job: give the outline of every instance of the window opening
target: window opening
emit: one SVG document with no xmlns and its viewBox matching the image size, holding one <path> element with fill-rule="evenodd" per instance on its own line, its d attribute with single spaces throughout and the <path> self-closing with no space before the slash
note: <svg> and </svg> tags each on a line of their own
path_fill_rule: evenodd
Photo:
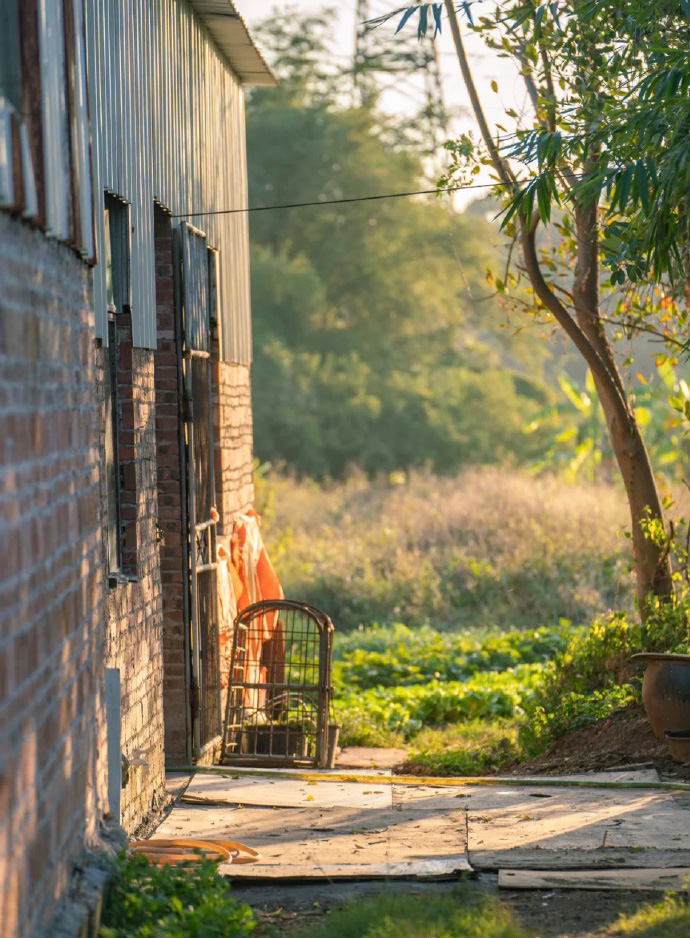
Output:
<svg viewBox="0 0 690 938">
<path fill-rule="evenodd" d="M 108 567 L 111 586 L 115 586 L 123 579 L 136 574 L 136 513 L 131 517 L 137 494 L 127 490 L 134 486 L 134 474 L 132 464 L 124 465 L 121 459 L 121 447 L 125 441 L 126 425 L 131 436 L 133 432 L 133 402 L 131 398 L 132 381 L 131 366 L 131 315 L 129 305 L 129 206 L 113 196 L 106 194 L 104 214 L 104 243 L 108 339 L 104 365 L 104 398 L 105 470 L 106 484 Z"/>
</svg>

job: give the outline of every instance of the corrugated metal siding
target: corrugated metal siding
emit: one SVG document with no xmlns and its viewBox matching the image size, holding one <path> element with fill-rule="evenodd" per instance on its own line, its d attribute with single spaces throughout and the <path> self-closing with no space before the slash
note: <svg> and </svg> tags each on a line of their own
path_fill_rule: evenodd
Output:
<svg viewBox="0 0 690 938">
<path fill-rule="evenodd" d="M 40 67 L 41 71 L 44 168 L 46 195 L 46 230 L 60 240 L 67 240 L 69 236 L 70 199 L 69 141 L 66 121 L 65 84 L 65 48 L 63 14 L 63 5 L 49 0 L 41 0 L 39 22 Z"/>
<path fill-rule="evenodd" d="M 153 204 L 156 199 L 174 215 L 246 207 L 247 181 L 243 90 L 235 75 L 219 54 L 206 29 L 188 4 L 179 0 L 91 0 L 86 0 L 90 63 L 92 114 L 97 116 L 97 131 L 94 135 L 95 192 L 110 191 L 131 204 L 132 233 L 131 294 L 134 344 L 151 348 L 156 347 L 155 276 L 153 233 Z M 208 246 L 219 251 L 221 354 L 224 360 L 247 364 L 251 358 L 251 338 L 247 216 L 243 215 L 191 216 L 186 220 L 206 233 Z M 98 335 L 107 339 L 104 274 L 100 263 L 95 270 L 95 295 Z M 102 212 L 97 211 L 97 234 L 100 258 L 104 237 Z"/>
</svg>

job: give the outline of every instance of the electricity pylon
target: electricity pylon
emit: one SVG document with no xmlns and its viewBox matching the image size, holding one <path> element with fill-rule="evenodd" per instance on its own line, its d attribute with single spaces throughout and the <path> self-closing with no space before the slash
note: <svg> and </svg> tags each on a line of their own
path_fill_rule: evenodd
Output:
<svg viewBox="0 0 690 938">
<path fill-rule="evenodd" d="M 430 34 L 420 41 L 412 29 L 404 30 L 393 38 L 384 28 L 374 29 L 366 25 L 373 15 L 371 0 L 356 0 L 355 47 L 352 71 L 353 81 L 353 105 L 372 106 L 384 91 L 393 89 L 409 98 L 415 104 L 416 112 L 409 122 L 409 128 L 415 129 L 425 152 L 436 153 L 448 136 L 448 118 L 444 102 L 442 82 L 437 49 Z"/>
</svg>

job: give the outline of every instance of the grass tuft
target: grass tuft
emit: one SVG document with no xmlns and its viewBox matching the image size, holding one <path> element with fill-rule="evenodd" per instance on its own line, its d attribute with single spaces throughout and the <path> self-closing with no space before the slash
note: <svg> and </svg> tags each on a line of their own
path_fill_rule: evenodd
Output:
<svg viewBox="0 0 690 938">
<path fill-rule="evenodd" d="M 688 897 L 668 896 L 663 901 L 646 904 L 632 914 L 622 916 L 610 932 L 606 933 L 609 938 L 686 938 L 690 933 L 690 908 Z"/>
<path fill-rule="evenodd" d="M 353 902 L 332 912 L 325 921 L 297 933 L 296 938 L 527 938 L 527 934 L 516 922 L 507 908 L 499 902 L 465 888 L 459 887 L 448 894 L 434 894 L 427 891 L 424 895 L 382 894 L 360 902 Z"/>
</svg>

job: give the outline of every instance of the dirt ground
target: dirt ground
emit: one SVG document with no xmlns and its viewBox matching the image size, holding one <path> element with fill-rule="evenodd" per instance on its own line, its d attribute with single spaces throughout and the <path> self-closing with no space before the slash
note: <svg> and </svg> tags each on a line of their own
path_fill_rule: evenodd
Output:
<svg viewBox="0 0 690 938">
<path fill-rule="evenodd" d="M 613 925 L 621 914 L 631 912 L 642 903 L 655 897 L 638 892 L 584 892 L 563 890 L 539 891 L 498 891 L 496 874 L 482 874 L 473 881 L 477 888 L 496 896 L 511 907 L 516 917 L 528 932 L 540 938 L 609 938 Z M 422 896 L 431 892 L 448 892 L 455 884 L 448 882 L 423 884 L 397 881 L 383 883 L 366 882 L 275 886 L 257 885 L 235 885 L 232 891 L 234 897 L 251 905 L 259 917 L 260 927 L 257 938 L 287 938 L 328 916 L 329 911 L 344 903 L 373 896 L 385 891 Z"/>
<path fill-rule="evenodd" d="M 634 766 L 655 767 L 662 776 L 690 778 L 690 768 L 675 763 L 670 759 L 667 744 L 655 738 L 642 706 L 633 704 L 599 723 L 567 735 L 558 740 L 545 754 L 536 759 L 509 767 L 509 773 L 519 775 L 542 774 L 567 774 Z"/>
</svg>

